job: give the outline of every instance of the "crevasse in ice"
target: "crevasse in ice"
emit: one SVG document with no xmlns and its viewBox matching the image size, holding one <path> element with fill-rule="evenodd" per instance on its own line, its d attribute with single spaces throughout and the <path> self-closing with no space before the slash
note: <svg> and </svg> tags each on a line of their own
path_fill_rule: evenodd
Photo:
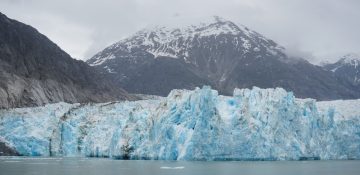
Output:
<svg viewBox="0 0 360 175">
<path fill-rule="evenodd" d="M 312 99 L 296 99 L 293 94 L 280 88 L 272 89 L 235 89 L 232 97 L 218 95 L 217 91 L 205 86 L 201 89 L 190 90 L 174 90 L 165 98 L 127 102 L 120 102 L 96 104 L 72 104 L 60 103 L 48 105 L 41 107 L 0 110 L 0 141 L 13 148 L 21 155 L 38 156 L 90 156 L 126 159 L 196 160 L 297 160 L 307 158 L 334 159 L 360 159 L 360 100 L 317 102 Z"/>
</svg>

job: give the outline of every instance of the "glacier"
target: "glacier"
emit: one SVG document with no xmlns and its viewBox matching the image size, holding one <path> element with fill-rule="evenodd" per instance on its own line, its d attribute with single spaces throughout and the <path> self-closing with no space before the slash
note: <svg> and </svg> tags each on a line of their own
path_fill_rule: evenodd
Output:
<svg viewBox="0 0 360 175">
<path fill-rule="evenodd" d="M 288 92 L 281 88 L 271 89 L 262 89 L 255 87 L 251 89 L 235 89 L 232 96 L 222 96 L 207 86 L 193 90 L 174 90 L 166 97 L 155 97 L 146 100 L 117 102 L 94 104 L 74 104 L 62 103 L 50 104 L 40 107 L 8 109 L 0 110 L 0 141 L 20 154 L 26 156 L 108 157 L 118 159 L 184 160 L 289 160 L 320 159 L 324 160 L 335 159 L 360 159 L 360 100 L 343 100 L 318 102 L 313 99 L 296 99 L 292 92 Z"/>
</svg>

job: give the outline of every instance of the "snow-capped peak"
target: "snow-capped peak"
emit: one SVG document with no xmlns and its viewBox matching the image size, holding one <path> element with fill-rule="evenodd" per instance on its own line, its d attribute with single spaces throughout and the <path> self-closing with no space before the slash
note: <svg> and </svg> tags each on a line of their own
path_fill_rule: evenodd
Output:
<svg viewBox="0 0 360 175">
<path fill-rule="evenodd" d="M 354 53 L 350 53 L 348 54 L 343 56 L 336 62 L 332 64 L 327 64 L 323 66 L 328 66 L 328 65 L 332 66 L 331 69 L 332 72 L 336 72 L 339 68 L 346 66 L 346 67 L 350 66 L 356 69 L 357 69 L 358 65 L 360 65 L 360 56 L 358 54 Z"/>
<path fill-rule="evenodd" d="M 229 21 L 215 15 L 214 17 L 204 21 L 195 24 L 193 23 L 184 24 L 184 26 L 175 25 L 171 25 L 167 26 L 161 25 L 151 26 L 140 31 L 131 37 L 123 41 L 120 41 L 120 43 L 126 41 L 131 40 L 135 37 L 139 37 L 140 36 L 145 37 L 150 39 L 154 38 L 157 41 L 161 43 L 170 41 L 178 39 L 182 37 L 183 38 L 195 37 L 196 36 L 203 37 L 215 35 L 226 34 L 230 34 L 237 35 L 242 32 L 247 31 L 246 33 L 249 37 L 250 33 L 247 28 L 242 26 L 240 27 L 233 23 L 234 22 Z"/>
<path fill-rule="evenodd" d="M 242 25 L 238 25 L 228 20 L 217 16 L 210 17 L 212 18 L 203 19 L 199 22 L 190 21 L 184 22 L 174 23 L 170 25 L 160 25 L 150 26 L 140 31 L 129 37 L 114 44 L 96 55 L 87 62 L 91 65 L 96 66 L 113 57 L 112 55 L 116 52 L 120 51 L 123 53 L 130 53 L 134 50 L 144 50 L 157 58 L 162 56 L 176 58 L 183 58 L 186 62 L 189 55 L 189 50 L 200 43 L 199 39 L 202 38 L 208 39 L 212 37 L 215 38 L 222 35 L 231 35 L 234 37 L 229 37 L 224 41 L 213 41 L 213 43 L 206 43 L 209 45 L 220 45 L 226 43 L 232 43 L 235 50 L 244 54 L 254 51 L 255 52 L 262 50 L 266 51 L 269 55 L 283 55 L 284 48 L 254 31 L 253 31 Z M 205 48 L 207 45 L 203 43 Z"/>
<path fill-rule="evenodd" d="M 360 56 L 358 54 L 354 53 L 351 53 L 346 55 L 340 58 L 342 59 L 339 60 L 342 60 L 340 61 L 346 64 L 350 64 L 352 65 L 356 64 L 357 65 L 360 61 Z"/>
</svg>

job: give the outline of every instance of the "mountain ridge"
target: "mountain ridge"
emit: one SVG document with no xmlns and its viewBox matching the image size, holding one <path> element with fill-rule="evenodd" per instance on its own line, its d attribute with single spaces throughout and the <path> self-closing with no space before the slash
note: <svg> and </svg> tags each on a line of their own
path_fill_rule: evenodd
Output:
<svg viewBox="0 0 360 175">
<path fill-rule="evenodd" d="M 129 94 L 120 88 L 111 86 L 111 81 L 103 78 L 96 70 L 86 64 L 85 62 L 74 59 L 46 37 L 30 26 L 9 18 L 5 15 L 0 13 L 0 96 L 0 108 L 5 108 L 31 106 L 36 106 L 63 101 L 71 103 L 82 102 L 102 102 L 125 99 L 133 99 Z"/>
<path fill-rule="evenodd" d="M 262 88 L 273 88 L 279 86 L 293 92 L 298 96 L 304 98 L 308 97 L 323 100 L 346 98 L 358 98 L 360 95 L 356 88 L 340 83 L 332 73 L 318 66 L 313 65 L 301 58 L 295 58 L 287 55 L 284 48 L 273 41 L 248 28 L 220 18 L 215 18 L 212 22 L 186 26 L 182 28 L 166 27 L 159 27 L 144 29 L 127 38 L 120 41 L 106 48 L 89 59 L 87 63 L 104 73 L 109 72 L 116 83 L 132 93 L 141 93 L 165 96 L 172 89 L 178 89 L 185 88 L 192 89 L 197 86 L 210 85 L 223 94 L 231 94 L 234 88 L 248 88 L 254 86 L 258 86 Z M 180 72 L 187 72 L 188 75 L 205 81 L 199 82 L 191 79 L 183 83 L 174 76 L 165 77 L 167 74 L 181 76 Z M 168 65 L 172 64 L 177 65 L 170 70 L 158 64 Z M 163 76 L 158 78 L 151 74 Z"/>
<path fill-rule="evenodd" d="M 323 65 L 324 69 L 328 70 L 334 73 L 337 78 L 346 81 L 352 85 L 357 87 L 360 88 L 360 66 L 359 68 L 360 62 L 360 56 L 356 54 L 352 53 L 350 53 L 340 57 L 340 58 L 337 62 L 333 63 L 325 64 Z"/>
</svg>

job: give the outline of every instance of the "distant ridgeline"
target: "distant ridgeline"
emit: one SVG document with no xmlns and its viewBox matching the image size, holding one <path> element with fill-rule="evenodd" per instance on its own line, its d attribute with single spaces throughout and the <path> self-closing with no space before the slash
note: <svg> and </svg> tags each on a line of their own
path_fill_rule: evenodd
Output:
<svg viewBox="0 0 360 175">
<path fill-rule="evenodd" d="M 296 160 L 319 159 L 360 159 L 360 100 L 317 102 L 311 99 L 296 99 L 293 94 L 280 88 L 274 89 L 235 89 L 233 96 L 222 96 L 208 87 L 192 91 L 186 90 L 173 90 L 168 96 L 139 101 L 93 104 L 86 105 L 61 103 L 47 105 L 43 107 L 10 109 L 0 111 L 0 152 L 4 155 L 17 154 L 27 156 L 76 156 L 107 157 L 121 159 L 199 160 Z"/>
</svg>

